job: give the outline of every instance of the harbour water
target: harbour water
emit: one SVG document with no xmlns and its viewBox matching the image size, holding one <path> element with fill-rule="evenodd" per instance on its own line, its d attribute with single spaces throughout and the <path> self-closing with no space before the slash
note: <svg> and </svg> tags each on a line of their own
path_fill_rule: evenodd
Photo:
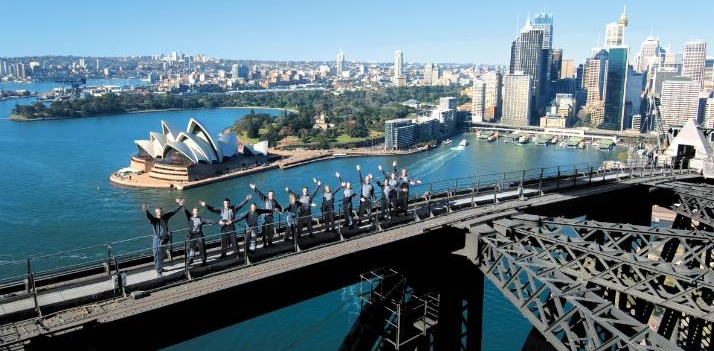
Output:
<svg viewBox="0 0 714 351">
<path fill-rule="evenodd" d="M 325 183 L 335 184 L 334 171 L 340 171 L 348 180 L 357 180 L 355 164 L 377 176 L 377 165 L 389 166 L 394 159 L 409 169 L 412 176 L 425 182 L 530 168 L 588 162 L 598 166 L 603 160 L 616 158 L 616 150 L 608 152 L 528 145 L 524 146 L 476 140 L 476 136 L 464 135 L 472 143 L 462 151 L 441 147 L 426 153 L 394 157 L 342 158 L 284 170 L 275 170 L 183 191 L 156 189 L 130 189 L 111 185 L 108 180 L 109 173 L 128 164 L 129 158 L 136 150 L 132 140 L 148 138 L 149 131 L 160 131 L 160 120 L 164 119 L 176 128 L 185 128 L 188 118 L 197 117 L 210 129 L 219 131 L 250 111 L 245 109 L 215 109 L 145 113 L 76 119 L 18 123 L 0 119 L 0 156 L 5 166 L 0 174 L 0 228 L 0 239 L 4 243 L 0 249 L 0 278 L 21 272 L 22 267 L 2 264 L 33 255 L 105 243 L 150 234 L 150 228 L 140 209 L 143 203 L 173 208 L 173 198 L 182 197 L 192 206 L 200 199 L 217 205 L 227 196 L 236 202 L 250 193 L 249 183 L 254 182 L 262 189 L 275 188 L 281 201 L 285 201 L 284 186 L 296 189 L 312 184 L 312 178 L 317 177 Z M 169 350 L 331 350 L 338 346 L 358 312 L 353 285 L 313 299 L 173 346 Z M 491 284 L 487 283 L 485 291 L 484 316 L 484 344 L 487 350 L 514 350 L 520 348 L 530 328 L 529 324 Z M 103 257 L 107 252 L 103 249 L 83 251 L 45 264 L 64 264 Z M 113 247 L 119 252 L 151 246 L 147 239 Z M 0 102 L 0 117 L 7 117 L 18 99 Z M 180 215 L 169 224 L 174 228 L 184 228 Z M 255 110 L 259 112 L 280 113 L 275 110 Z M 209 228 L 209 235 L 217 229 Z"/>
</svg>

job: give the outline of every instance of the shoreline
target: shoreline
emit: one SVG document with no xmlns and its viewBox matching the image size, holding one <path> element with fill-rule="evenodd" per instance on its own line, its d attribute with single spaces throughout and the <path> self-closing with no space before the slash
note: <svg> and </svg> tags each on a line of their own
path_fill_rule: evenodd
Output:
<svg viewBox="0 0 714 351">
<path fill-rule="evenodd" d="M 21 115 L 12 114 L 6 117 L 8 120 L 16 122 L 30 122 L 56 120 L 66 120 L 86 118 L 115 116 L 123 114 L 136 114 L 160 112 L 205 110 L 222 109 L 252 109 L 275 110 L 279 111 L 286 110 L 291 112 L 298 113 L 297 109 L 291 108 L 267 107 L 265 106 L 224 106 L 226 107 L 204 108 L 179 108 L 155 109 L 136 111 L 131 111 L 115 114 L 97 114 L 89 116 L 56 117 L 29 118 Z"/>
<path fill-rule="evenodd" d="M 395 151 L 364 149 L 353 149 L 307 150 L 299 152 L 280 150 L 271 150 L 272 154 L 282 156 L 284 158 L 263 166 L 226 173 L 193 181 L 167 181 L 151 178 L 150 181 L 138 181 L 136 177 L 150 178 L 148 172 L 131 179 L 127 179 L 114 173 L 109 176 L 109 180 L 113 184 L 135 188 L 158 188 L 184 190 L 218 182 L 275 169 L 285 169 L 303 166 L 318 162 L 327 161 L 339 158 L 350 157 L 387 156 L 409 155 L 427 151 L 432 149 L 426 148 L 403 151 Z"/>
</svg>

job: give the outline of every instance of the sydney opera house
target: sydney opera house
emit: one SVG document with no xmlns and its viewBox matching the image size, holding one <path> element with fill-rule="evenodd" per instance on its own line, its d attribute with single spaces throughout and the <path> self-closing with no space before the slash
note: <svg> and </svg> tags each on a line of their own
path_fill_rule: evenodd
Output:
<svg viewBox="0 0 714 351">
<path fill-rule="evenodd" d="M 216 175 L 234 169 L 248 166 L 267 156 L 268 143 L 264 141 L 254 145 L 245 145 L 238 143 L 235 133 L 226 132 L 213 136 L 197 119 L 191 118 L 185 130 L 175 129 L 165 122 L 161 120 L 161 132 L 149 132 L 149 140 L 135 140 L 139 152 L 131 158 L 130 168 L 147 173 L 149 177 L 159 180 L 180 182 L 198 180 Z"/>
</svg>

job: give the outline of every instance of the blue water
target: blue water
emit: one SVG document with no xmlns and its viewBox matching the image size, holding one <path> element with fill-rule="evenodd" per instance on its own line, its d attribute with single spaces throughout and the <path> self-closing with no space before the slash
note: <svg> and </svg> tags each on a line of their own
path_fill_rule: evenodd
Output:
<svg viewBox="0 0 714 351">
<path fill-rule="evenodd" d="M 4 82 L 0 81 L 0 91 L 6 91 L 27 90 L 31 92 L 46 92 L 58 87 L 69 87 L 69 86 L 54 82 L 37 82 L 31 83 L 9 82 Z M 130 86 L 142 86 L 147 84 L 139 79 L 88 79 L 86 85 L 89 86 L 107 85 Z"/>
<path fill-rule="evenodd" d="M 248 183 L 255 182 L 261 189 L 290 187 L 295 189 L 312 183 L 312 176 L 335 185 L 334 171 L 341 171 L 345 178 L 355 181 L 357 177 L 354 166 L 359 163 L 366 171 L 378 175 L 377 164 L 387 166 L 395 159 L 415 176 L 425 182 L 529 168 L 587 162 L 599 165 L 602 160 L 614 158 L 614 153 L 538 146 L 480 142 L 471 136 L 463 136 L 473 143 L 462 152 L 440 147 L 427 153 L 404 156 L 337 159 L 285 170 L 275 170 L 183 191 L 135 189 L 112 186 L 108 180 L 109 173 L 128 165 L 130 155 L 137 151 L 132 140 L 148 138 L 149 131 L 160 131 L 160 120 L 164 119 L 177 128 L 184 128 L 190 117 L 197 117 L 210 129 L 219 131 L 250 111 L 239 109 L 215 109 L 131 114 L 103 117 L 21 123 L 0 119 L 0 158 L 5 166 L 0 174 L 0 228 L 0 279 L 23 273 L 24 266 L 1 263 L 49 252 L 104 243 L 149 234 L 150 229 L 140 209 L 143 203 L 172 207 L 174 197 L 185 197 L 190 205 L 202 200 L 218 205 L 225 196 L 238 199 L 249 193 Z M 319 350 L 337 348 L 358 312 L 354 304 L 354 287 L 347 287 L 317 298 L 214 332 L 169 348 L 173 350 L 209 349 L 213 350 L 262 349 Z M 485 290 L 484 317 L 484 342 L 488 350 L 512 350 L 520 348 L 530 328 L 529 324 L 491 284 L 487 282 Z M 102 247 L 75 253 L 70 257 L 51 260 L 36 260 L 39 267 L 105 258 L 106 250 Z M 125 252 L 151 246 L 149 239 L 113 245 L 114 252 Z M 16 101 L 0 101 L 0 117 L 8 116 Z M 169 223 L 174 228 L 183 227 L 184 221 L 178 220 Z M 285 201 L 284 192 L 278 191 L 278 199 Z M 277 113 L 273 110 L 255 111 Z"/>
</svg>

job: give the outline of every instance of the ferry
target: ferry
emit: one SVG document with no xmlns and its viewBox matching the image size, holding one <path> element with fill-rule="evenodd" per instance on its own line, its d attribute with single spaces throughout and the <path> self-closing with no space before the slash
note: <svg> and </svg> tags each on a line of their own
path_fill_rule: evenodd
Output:
<svg viewBox="0 0 714 351">
<path fill-rule="evenodd" d="M 464 147 L 470 144 L 469 143 L 466 139 L 465 139 L 461 139 L 463 140 L 459 143 L 459 147 Z"/>
<path fill-rule="evenodd" d="M 585 147 L 585 143 L 583 138 L 579 137 L 572 137 L 567 140 L 567 141 L 563 142 L 565 143 L 565 147 L 570 148 L 583 148 Z"/>
<path fill-rule="evenodd" d="M 517 140 L 518 144 L 523 145 L 524 145 L 530 142 L 530 138 L 529 135 L 525 134 L 526 135 L 521 135 Z"/>
<path fill-rule="evenodd" d="M 496 132 L 490 131 L 481 131 L 478 136 L 478 139 L 481 140 L 487 140 Z"/>
<path fill-rule="evenodd" d="M 534 141 L 535 145 L 546 145 L 554 143 L 554 137 L 550 135 L 545 135 L 545 134 L 537 137 Z"/>
<path fill-rule="evenodd" d="M 599 150 L 610 150 L 615 146 L 615 142 L 610 139 L 602 139 L 597 142 L 598 151 Z"/>
</svg>

